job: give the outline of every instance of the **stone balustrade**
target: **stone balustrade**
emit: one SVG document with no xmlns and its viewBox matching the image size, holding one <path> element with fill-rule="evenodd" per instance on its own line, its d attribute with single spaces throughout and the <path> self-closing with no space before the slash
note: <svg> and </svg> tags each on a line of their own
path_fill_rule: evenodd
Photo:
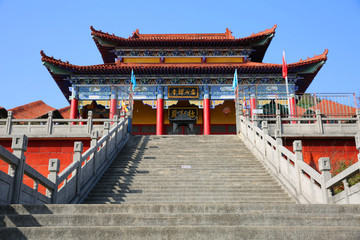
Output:
<svg viewBox="0 0 360 240">
<path fill-rule="evenodd" d="M 114 158 L 120 151 L 130 137 L 129 126 L 131 122 L 127 117 L 120 120 L 116 115 L 112 122 L 106 121 L 103 126 L 102 138 L 96 129 L 91 129 L 91 146 L 87 151 L 83 152 L 83 146 L 82 142 L 75 142 L 74 147 L 73 163 L 66 167 L 63 171 L 59 173 L 60 160 L 56 159 L 49 159 L 49 174 L 47 178 L 25 163 L 25 158 L 24 153 L 27 148 L 27 141 L 28 137 L 25 135 L 14 135 L 12 143 L 13 154 L 0 145 L 0 159 L 9 164 L 9 168 L 8 175 L 0 170 L 0 204 L 18 203 L 25 204 L 69 203 L 80 203 L 87 195 L 95 183 L 97 182 Z M 32 188 L 23 183 L 24 174 L 34 180 L 34 187 Z M 46 195 L 41 194 L 38 190 L 39 185 L 46 187 Z"/>
<path fill-rule="evenodd" d="M 51 110 L 48 114 L 48 119 L 13 119 L 11 110 L 10 112 L 9 110 L 7 119 L 0 119 L 0 138 L 10 138 L 17 134 L 24 134 L 30 138 L 41 138 L 54 137 L 58 138 L 67 137 L 90 137 L 93 130 L 99 131 L 99 134 L 103 134 L 103 127 L 105 122 L 113 123 L 115 119 L 93 119 L 91 110 L 88 113 L 88 119 L 54 119 Z M 121 115 L 119 119 L 119 116 L 117 121 L 118 121 L 128 116 Z"/>
<path fill-rule="evenodd" d="M 250 121 L 248 117 L 240 116 L 239 117 L 240 137 L 257 158 L 265 165 L 288 191 L 291 195 L 301 203 L 341 203 L 360 204 L 360 182 L 350 187 L 347 183 L 348 179 L 359 172 L 360 166 L 359 161 L 355 164 L 336 176 L 332 178 L 330 172 L 331 167 L 329 158 L 319 158 L 319 167 L 320 173 L 308 165 L 303 161 L 301 141 L 294 141 L 293 145 L 294 153 L 290 151 L 282 145 L 280 134 L 275 132 L 275 138 L 269 135 L 269 124 L 265 121 L 262 122 L 262 129 L 258 127 L 256 121 Z M 345 190 L 335 195 L 333 189 L 343 183 Z M 360 151 L 360 130 L 356 135 L 356 148 Z M 360 152 L 358 158 L 360 161 Z"/>
</svg>

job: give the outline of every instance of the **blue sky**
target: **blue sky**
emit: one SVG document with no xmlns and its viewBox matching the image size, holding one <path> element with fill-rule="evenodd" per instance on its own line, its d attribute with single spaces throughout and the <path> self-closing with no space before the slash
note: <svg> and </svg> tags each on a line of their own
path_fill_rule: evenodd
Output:
<svg viewBox="0 0 360 240">
<path fill-rule="evenodd" d="M 42 100 L 49 105 L 58 108 L 66 107 L 68 103 L 41 61 L 40 50 L 44 50 L 46 54 L 79 65 L 102 64 L 102 59 L 90 34 L 90 25 L 105 32 L 113 33 L 118 36 L 127 37 L 137 28 L 143 33 L 212 33 L 225 32 L 226 27 L 230 29 L 236 37 L 244 37 L 271 27 L 277 23 L 276 34 L 264 58 L 264 62 L 273 63 L 281 63 L 282 50 L 285 49 L 287 62 L 291 63 L 320 54 L 327 48 L 329 49 L 328 60 L 309 88 L 307 92 L 334 93 L 353 92 L 360 94 L 359 73 L 358 75 L 360 50 L 360 0 L 345 0 L 341 1 L 327 0 L 280 1 L 276 0 L 233 1 L 229 0 L 215 1 L 197 1 L 193 0 L 171 1 L 142 1 L 138 0 L 126 1 L 94 0 L 82 1 L 48 1 L 42 0 L 28 1 L 0 0 L 0 80 L 1 84 L 0 105 L 8 109 L 37 100 Z"/>
</svg>

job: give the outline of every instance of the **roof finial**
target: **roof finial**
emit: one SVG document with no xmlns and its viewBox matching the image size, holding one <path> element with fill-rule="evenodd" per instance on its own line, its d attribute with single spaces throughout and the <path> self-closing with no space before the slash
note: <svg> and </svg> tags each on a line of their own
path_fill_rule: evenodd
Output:
<svg viewBox="0 0 360 240">
<path fill-rule="evenodd" d="M 230 38 L 232 37 L 232 33 L 230 29 L 228 28 L 226 28 L 226 30 L 225 35 Z"/>
<path fill-rule="evenodd" d="M 136 29 L 133 33 L 132 37 L 134 38 L 135 37 L 139 37 L 140 33 L 139 34 L 139 29 Z"/>
</svg>

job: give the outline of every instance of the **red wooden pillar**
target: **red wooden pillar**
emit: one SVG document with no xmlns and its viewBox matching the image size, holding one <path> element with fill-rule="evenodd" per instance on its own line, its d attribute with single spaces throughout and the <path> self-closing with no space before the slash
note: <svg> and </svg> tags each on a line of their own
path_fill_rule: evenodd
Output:
<svg viewBox="0 0 360 240">
<path fill-rule="evenodd" d="M 256 109 L 256 99 L 255 94 L 251 94 L 250 99 L 250 114 L 252 117 L 254 113 L 253 112 L 254 109 Z"/>
<path fill-rule="evenodd" d="M 203 134 L 206 135 L 210 135 L 211 130 L 210 115 L 210 99 L 209 94 L 204 94 L 203 107 L 203 127 L 204 129 Z"/>
<path fill-rule="evenodd" d="M 78 109 L 78 96 L 77 89 L 74 87 L 71 98 L 70 115 L 70 119 L 77 119 L 78 117 L 79 112 Z M 72 122 L 71 125 L 75 125 L 77 123 Z"/>
<path fill-rule="evenodd" d="M 164 129 L 164 103 L 163 94 L 158 94 L 157 99 L 157 111 L 156 128 L 156 135 L 163 135 Z"/>
<path fill-rule="evenodd" d="M 113 119 L 114 116 L 118 114 L 118 98 L 116 93 L 112 93 L 111 95 L 110 102 L 110 107 L 109 118 L 112 119 Z"/>
<path fill-rule="evenodd" d="M 296 115 L 296 108 L 295 95 L 293 94 L 291 94 L 289 100 L 289 106 L 290 117 L 294 118 L 298 117 Z M 293 121 L 290 123 L 295 124 L 296 124 L 296 121 Z"/>
<path fill-rule="evenodd" d="M 296 118 L 296 106 L 295 99 L 295 95 L 291 94 L 289 99 L 290 109 L 290 114 L 293 118 L 295 116 Z"/>
</svg>

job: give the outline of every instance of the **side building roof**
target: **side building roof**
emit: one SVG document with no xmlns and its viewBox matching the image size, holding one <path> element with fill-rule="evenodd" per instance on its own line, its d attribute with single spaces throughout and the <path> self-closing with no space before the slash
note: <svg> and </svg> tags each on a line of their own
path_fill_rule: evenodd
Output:
<svg viewBox="0 0 360 240">
<path fill-rule="evenodd" d="M 59 109 L 58 110 L 64 119 L 70 119 L 70 106 L 69 106 Z"/>
<path fill-rule="evenodd" d="M 150 48 L 154 47 L 159 48 L 198 47 L 251 47 L 254 51 L 249 55 L 253 62 L 262 62 L 266 51 L 271 41 L 275 34 L 276 23 L 272 28 L 243 38 L 235 38 L 227 27 L 225 33 L 179 34 L 140 34 L 138 29 L 128 38 L 119 37 L 112 34 L 106 33 L 99 30 L 95 30 L 91 25 L 91 34 L 102 56 L 104 63 L 114 63 L 116 56 L 113 50 L 117 47 L 121 47 L 134 48 L 138 47 L 145 48 Z"/>
<path fill-rule="evenodd" d="M 236 68 L 241 79 L 241 74 L 282 74 L 282 64 L 274 64 L 253 62 L 233 63 L 158 63 L 154 64 L 144 63 L 115 63 L 85 66 L 74 65 L 48 56 L 41 50 L 42 61 L 49 71 L 65 96 L 68 99 L 71 94 L 69 90 L 71 84 L 67 79 L 70 75 L 79 74 L 90 75 L 113 74 L 131 75 L 131 69 L 136 74 L 221 74 L 233 74 Z M 328 50 L 326 49 L 323 54 L 294 63 L 288 64 L 288 74 L 294 73 L 298 75 L 301 79 L 296 82 L 298 88 L 297 93 L 304 93 L 312 81 L 327 59 Z"/>
<path fill-rule="evenodd" d="M 53 117 L 56 118 L 63 118 L 57 109 L 54 108 L 49 106 L 40 100 L 33 102 L 20 106 L 10 109 L 8 110 L 13 112 L 13 117 L 16 119 L 30 119 L 45 118 L 48 116 L 48 112 L 52 111 L 53 113 Z"/>
</svg>

